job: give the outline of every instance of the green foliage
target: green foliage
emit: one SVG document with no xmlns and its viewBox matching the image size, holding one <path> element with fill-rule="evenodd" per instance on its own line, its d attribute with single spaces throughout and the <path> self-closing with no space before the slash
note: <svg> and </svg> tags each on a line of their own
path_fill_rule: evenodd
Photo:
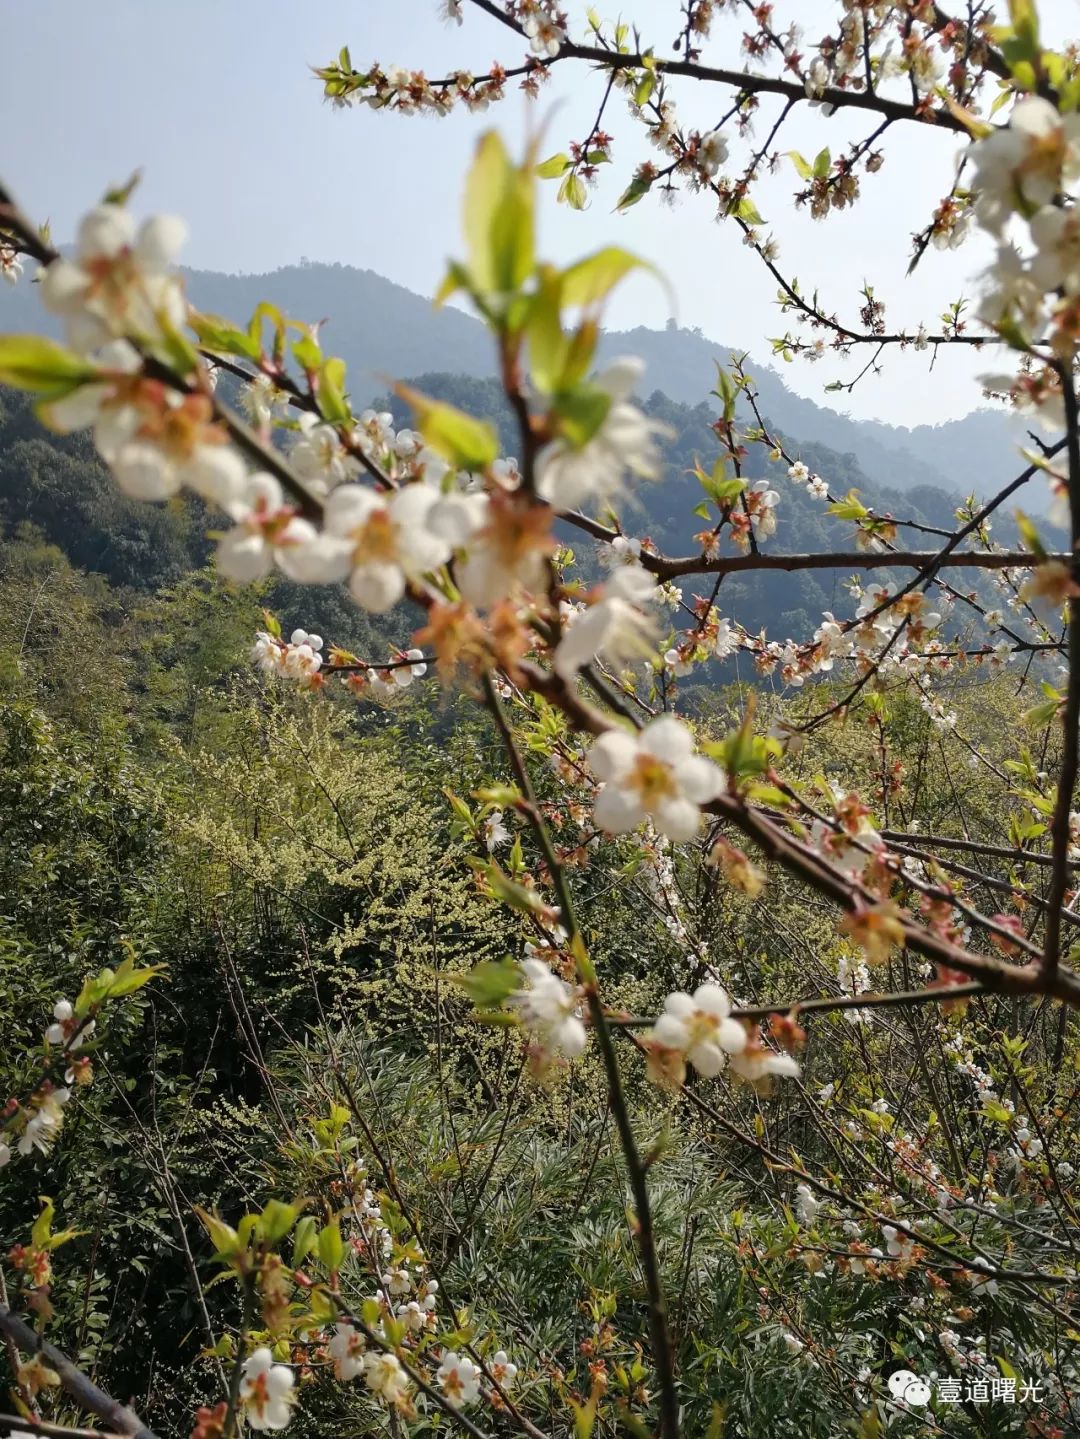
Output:
<svg viewBox="0 0 1080 1439">
<path fill-rule="evenodd" d="M 601 1357 L 609 1379 L 593 1432 L 622 1404 L 630 1432 L 647 1420 L 644 1303 L 625 1190 L 596 1053 L 541 1086 L 530 1081 L 516 1030 L 475 1022 L 517 986 L 530 920 L 489 903 L 470 877 L 484 805 L 499 804 L 517 825 L 494 734 L 430 691 L 400 715 L 259 685 L 235 661 L 259 609 L 199 574 L 125 610 L 115 594 L 33 539 L 7 544 L 0 587 L 0 654 L 3 658 L 0 788 L 0 980 L 12 1019 L 3 1088 L 19 1089 L 18 1054 L 35 1044 L 54 998 L 75 995 L 87 974 L 164 964 L 167 977 L 125 998 L 54 1156 L 9 1166 L 0 1185 L 0 1249 L 24 1240 L 41 1191 L 51 1193 L 70 1238 L 54 1255 L 55 1335 L 114 1392 L 144 1394 L 146 1415 L 166 1434 L 186 1432 L 186 1414 L 219 1393 L 214 1365 L 231 1357 L 240 1277 L 254 1254 L 273 1252 L 325 1285 L 333 1272 L 359 1312 L 370 1291 L 346 1250 L 330 1187 L 344 1160 L 384 1183 L 384 1151 L 468 1332 L 492 1336 L 539 1374 L 520 1402 L 559 1439 L 594 1402 L 588 1363 Z M 825 1439 L 847 1432 L 857 1370 L 884 1368 L 895 1353 L 931 1368 L 935 1353 L 925 1337 L 949 1312 L 920 1276 L 872 1281 L 809 1272 L 790 1219 L 791 1181 L 676 1097 L 650 1085 L 627 1051 L 624 1084 L 650 1169 L 657 1247 L 685 1391 L 687 1431 L 757 1434 L 790 1432 Z M 757 901 L 678 862 L 680 885 L 701 884 L 690 910 L 694 952 L 670 929 L 645 873 L 603 840 L 594 865 L 573 877 L 588 944 L 611 1005 L 642 1014 L 701 977 L 700 951 L 734 993 L 787 995 L 833 981 L 847 944 L 814 897 L 772 869 Z M 875 766 L 878 720 L 913 776 L 882 819 L 956 832 L 955 783 L 926 715 L 901 695 L 823 731 L 802 755 L 782 758 L 758 739 L 772 716 L 764 695 L 749 730 L 745 692 L 718 691 L 702 704 L 704 735 L 723 736 L 728 761 L 753 784 L 771 761 L 795 782 L 855 786 Z M 902 1023 L 861 1030 L 834 1016 L 817 1022 L 804 1061 L 807 1092 L 839 1079 L 837 1122 L 856 1126 L 870 1162 L 894 1127 L 872 1104 L 900 1081 L 918 1035 Z M 835 1162 L 829 1125 L 782 1091 L 764 1097 L 714 1081 L 700 1090 L 737 1129 L 826 1172 Z M 958 1178 L 950 1144 L 974 1151 L 1006 1127 L 994 1105 L 941 1107 L 921 1089 L 904 1110 L 945 1172 Z M 978 1027 L 990 1067 L 1023 1074 L 1034 1104 L 1048 1097 L 1036 1058 L 1054 1039 L 1048 1016 L 1019 1014 L 1016 1046 L 1008 1006 L 995 1007 Z M 973 742 L 1002 760 L 1023 750 L 1021 707 L 1005 682 L 952 693 Z M 294 1423 L 299 1439 L 378 1421 L 361 1388 L 336 1386 L 317 1371 Z M 978 1301 L 1019 1371 L 1038 1324 L 1017 1292 Z M 981 774 L 964 780 L 965 821 L 989 834 L 1000 821 L 1000 795 Z M 790 1353 L 781 1332 L 794 1328 L 817 1346 L 818 1367 Z M 1009 1201 L 1019 1221 L 1038 1231 L 1037 1197 L 1020 1189 Z M 513 851 L 496 865 L 506 885 L 517 883 Z M 1035 776 L 1016 772 L 1018 816 Z M 556 793 L 540 770 L 538 803 Z M 846 1162 L 873 1182 L 851 1145 Z M 901 955 L 894 983 L 914 982 Z M 33 624 L 25 615 L 46 575 Z M 782 1316 L 760 1297 L 783 1294 Z"/>
</svg>

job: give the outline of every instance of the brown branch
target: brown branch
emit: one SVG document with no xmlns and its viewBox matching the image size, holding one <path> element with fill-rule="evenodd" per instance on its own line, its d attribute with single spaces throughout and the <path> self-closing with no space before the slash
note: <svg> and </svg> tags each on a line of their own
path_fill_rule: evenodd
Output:
<svg viewBox="0 0 1080 1439">
<path fill-rule="evenodd" d="M 635 1234 L 647 1291 L 650 1337 L 660 1390 L 661 1433 L 664 1439 L 680 1439 L 680 1409 L 675 1383 L 675 1367 L 655 1240 L 645 1164 L 641 1160 L 627 1106 L 617 1055 L 594 978 L 590 973 L 582 973 L 587 1003 L 605 1067 L 610 1108 L 616 1124 L 635 1207 Z M 513 736 L 501 702 L 490 675 L 484 675 L 485 701 L 497 725 L 525 803 L 525 813 L 540 847 L 559 900 L 561 923 L 567 932 L 569 945 L 584 954 L 571 893 L 566 876 L 538 807 L 529 773 Z"/>
<path fill-rule="evenodd" d="M 804 83 L 727 68 L 708 66 L 693 61 L 648 57 L 638 53 L 627 53 L 565 41 L 556 56 L 543 63 L 549 67 L 569 59 L 580 60 L 613 70 L 643 68 L 646 62 L 659 73 L 682 76 L 704 82 L 729 85 L 748 95 L 761 93 L 781 95 L 794 103 L 809 102 Z M 817 97 L 822 104 L 867 110 L 892 120 L 935 125 L 968 136 L 966 126 L 945 109 L 928 110 L 925 116 L 918 115 L 908 102 L 885 99 L 874 93 L 829 87 Z M 490 0 L 471 0 L 474 5 L 521 36 L 521 26 Z"/>
<path fill-rule="evenodd" d="M 61 1386 L 82 1409 L 96 1415 L 111 1425 L 115 1431 L 132 1439 L 157 1439 L 153 1432 L 146 1427 L 136 1413 L 100 1389 L 57 1348 L 37 1335 L 27 1324 L 4 1306 L 0 1306 L 0 1331 L 28 1355 L 40 1354 L 59 1377 Z"/>
<path fill-rule="evenodd" d="M 1079 590 L 1069 600 L 1068 642 L 1069 670 L 1065 703 L 1062 715 L 1063 735 L 1061 760 L 1051 832 L 1053 864 L 1047 898 L 1048 909 L 1044 940 L 1043 969 L 1048 981 L 1052 981 L 1059 969 L 1062 913 L 1069 877 L 1067 861 L 1071 838 L 1070 816 L 1080 763 L 1080 594 Z M 1058 367 L 1064 398 L 1069 464 L 1069 496 L 1072 552 L 1068 562 L 1074 589 L 1080 584 L 1080 420 L 1071 363 Z"/>
<path fill-rule="evenodd" d="M 22 1432 L 45 1436 L 45 1439 L 118 1439 L 114 1431 L 102 1431 L 62 1425 L 25 1417 L 0 1414 L 0 1433 L 8 1434 Z"/>
</svg>

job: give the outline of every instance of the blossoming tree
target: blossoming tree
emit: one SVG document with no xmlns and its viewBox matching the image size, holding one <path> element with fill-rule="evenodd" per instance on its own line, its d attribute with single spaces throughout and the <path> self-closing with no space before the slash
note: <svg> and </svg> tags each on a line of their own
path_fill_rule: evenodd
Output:
<svg viewBox="0 0 1080 1439">
<path fill-rule="evenodd" d="M 474 842 L 477 884 L 522 918 L 523 956 L 480 965 L 464 982 L 481 1019 L 519 1029 L 537 1083 L 597 1054 L 620 1147 L 642 1284 L 642 1354 L 616 1403 L 599 1381 L 555 1413 L 532 1397 L 540 1369 L 502 1333 L 476 1333 L 444 1290 L 412 1208 L 346 1080 L 316 1138 L 315 1201 L 269 1201 L 243 1218 L 202 1214 L 209 1245 L 242 1298 L 235 1337 L 217 1353 L 222 1387 L 195 1419 L 197 1439 L 290 1425 L 300 1352 L 341 1385 L 360 1381 L 390 1416 L 391 1433 L 444 1420 L 466 1432 L 682 1434 L 698 1380 L 674 1342 L 652 1211 L 651 1167 L 625 1097 L 639 1070 L 789 1179 L 793 1242 L 845 1274 L 928 1272 L 987 1296 L 1014 1285 L 1056 1325 L 1077 1327 L 1071 1095 L 1027 1106 L 1024 1051 L 1034 1018 L 1051 1014 L 1050 1068 L 1075 1061 L 1080 981 L 1069 950 L 1080 819 L 1073 807 L 1080 751 L 1080 447 L 1075 372 L 1080 319 L 1080 77 L 1075 54 L 1045 50 L 1032 0 L 948 11 L 926 0 L 843 0 L 832 32 L 810 45 L 778 4 L 704 0 L 673 4 L 677 42 L 668 50 L 590 10 L 580 23 L 549 0 L 445 0 L 446 18 L 497 21 L 510 63 L 446 76 L 354 64 L 348 50 L 316 73 L 333 104 L 407 113 L 489 108 L 517 85 L 538 96 L 555 67 L 578 67 L 599 92 L 595 124 L 560 152 L 513 158 L 495 130 L 483 135 L 464 188 L 465 258 L 451 263 L 438 300 L 463 294 L 488 327 L 516 433 L 508 455 L 491 425 L 402 385 L 414 426 L 353 406 L 342 362 L 323 352 L 316 326 L 265 301 L 245 324 L 192 309 L 176 266 L 184 223 L 160 215 L 137 224 L 124 191 L 89 209 L 65 254 L 0 187 L 0 268 L 13 281 L 35 265 L 43 307 L 63 322 L 64 343 L 28 335 L 0 336 L 0 381 L 33 392 L 42 423 L 62 432 L 87 427 L 124 493 L 153 503 L 190 491 L 222 516 L 216 564 L 228 579 L 251 584 L 277 569 L 299 583 L 342 583 L 362 610 L 401 617 L 400 649 L 358 657 L 303 629 L 259 633 L 253 659 L 276 680 L 381 703 L 434 673 L 486 709 L 505 749 L 505 768 L 471 796 L 449 795 L 457 830 Z M 533 211 L 539 184 L 579 210 L 604 166 L 617 166 L 616 105 L 658 152 L 624 177 L 621 210 L 685 189 L 706 214 L 735 227 L 776 283 L 790 330 L 774 344 L 788 359 L 832 351 L 867 369 L 893 349 L 977 346 L 996 357 L 984 383 L 1045 427 L 1000 493 L 969 501 L 951 531 L 881 513 L 831 487 L 770 431 L 744 358 L 719 369 L 714 455 L 702 457 L 695 551 L 673 556 L 624 527 L 626 494 L 658 478 L 661 429 L 634 402 L 643 369 L 633 358 L 594 370 L 603 305 L 639 260 L 612 244 L 563 269 L 538 259 Z M 803 1086 L 799 1054 L 809 1029 L 837 1011 L 867 1028 L 898 1012 L 946 1026 L 958 1070 L 1006 1132 L 1016 1170 L 1041 1195 L 1043 1229 L 1010 1218 L 975 1157 L 946 1180 L 915 1136 L 890 1123 L 885 1173 L 853 1182 L 843 1160 L 821 1172 L 727 1117 L 711 1085 Z M 916 226 L 914 264 L 982 229 L 998 247 L 971 322 L 960 303 L 940 323 L 891 332 L 871 288 L 849 316 L 795 282 L 754 201 L 758 179 L 785 154 L 796 180 L 792 201 L 822 220 L 853 203 L 885 162 L 891 131 L 924 126 L 957 161 L 955 184 Z M 687 923 L 687 875 L 753 898 L 782 879 L 815 896 L 834 918 L 843 957 L 829 983 L 805 992 L 732 998 L 724 961 Z M 612 1005 L 577 904 L 581 873 L 598 864 L 646 870 L 658 913 L 687 954 L 687 980 L 650 1016 Z M 997 835 L 907 829 L 888 706 L 914 695 L 943 747 L 998 784 L 1007 823 Z M 44 1340 L 53 1232 L 47 1207 L 14 1262 L 35 1331 L 5 1298 L 0 1313 L 26 1429 L 50 1434 L 42 1403 L 56 1386 L 122 1433 L 146 1434 L 140 1422 Z M 153 977 L 134 969 L 93 980 L 75 1005 L 60 1000 L 44 1040 L 45 1074 L 5 1111 L 0 1161 L 29 1162 L 52 1148 L 72 1086 L 90 1079 L 85 1049 L 96 1010 Z M 812 634 L 753 635 L 720 606 L 726 576 L 774 571 L 852 571 L 850 614 L 823 614 Z M 962 728 L 944 685 L 1008 667 L 1030 688 L 1032 746 L 1002 769 Z M 783 699 L 765 727 L 751 705 L 725 738 L 699 733 L 678 711 L 678 681 L 739 653 L 780 684 Z M 797 762 L 807 740 L 835 723 L 870 727 L 881 761 L 857 792 L 803 773 Z M 787 486 L 804 487 L 837 523 L 836 550 L 789 555 L 771 545 Z M 1018 549 L 991 540 L 989 519 L 1037 484 L 1049 485 L 1067 545 L 1056 553 L 1021 512 Z M 866 132 L 837 155 L 784 149 L 807 108 L 854 111 Z M 1011 1098 L 978 1061 L 981 1041 L 963 1027 L 976 1003 L 981 1027 L 1004 1028 Z M 1030 1433 L 1067 1432 L 1076 1367 L 1055 1350 L 1056 1395 Z M 717 94 L 717 124 L 704 134 L 681 123 L 678 86 L 692 81 Z M 744 478 L 748 447 L 767 451 L 777 482 Z M 360 1165 L 345 1131 L 362 1129 L 370 1152 Z M 242 413 L 222 398 L 240 384 Z"/>
</svg>

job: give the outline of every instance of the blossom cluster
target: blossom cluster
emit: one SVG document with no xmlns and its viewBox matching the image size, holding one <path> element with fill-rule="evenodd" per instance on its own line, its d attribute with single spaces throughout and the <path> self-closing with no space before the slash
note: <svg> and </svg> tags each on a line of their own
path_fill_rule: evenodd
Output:
<svg viewBox="0 0 1080 1439">
<path fill-rule="evenodd" d="M 51 1058 L 51 1051 L 58 1051 L 64 1067 L 64 1084 L 59 1086 L 46 1076 L 24 1103 L 11 1098 L 0 1113 L 0 1169 L 12 1161 L 13 1149 L 5 1136 L 20 1132 L 13 1152 L 28 1158 L 35 1150 L 46 1155 L 53 1146 L 64 1120 L 65 1108 L 71 1099 L 73 1087 L 89 1085 L 93 1077 L 90 1057 L 77 1052 L 92 1040 L 97 1023 L 93 1018 L 78 1017 L 71 1002 L 62 998 L 54 1004 L 51 1022 L 44 1031 L 45 1053 Z"/>
<path fill-rule="evenodd" d="M 1060 429 L 1064 423 L 1063 398 L 1055 364 L 1073 361 L 1080 303 L 1080 224 L 1068 190 L 1080 177 L 1080 115 L 1060 113 L 1047 99 L 1029 94 L 1015 102 L 1007 124 L 978 139 L 971 150 L 976 221 L 995 239 L 998 255 L 988 271 L 979 316 L 1017 348 L 1034 354 L 1043 363 L 1017 377 L 990 375 L 983 378 L 988 390 L 1010 393 L 1018 407 L 1035 411 L 1045 423 Z M 1049 359 L 1039 348 L 1040 344 L 1048 347 Z M 1024 239 L 1034 248 L 1025 252 Z"/>
</svg>

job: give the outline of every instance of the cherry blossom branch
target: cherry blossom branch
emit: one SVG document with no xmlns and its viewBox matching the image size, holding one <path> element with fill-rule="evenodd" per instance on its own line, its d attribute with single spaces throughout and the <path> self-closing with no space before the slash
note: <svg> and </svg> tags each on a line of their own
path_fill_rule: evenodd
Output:
<svg viewBox="0 0 1080 1439">
<path fill-rule="evenodd" d="M 977 956 L 901 915 L 905 946 L 929 959 L 980 981 L 988 991 L 1029 996 L 1047 994 L 1080 1009 L 1080 976 L 1061 968 L 1052 976 L 1044 975 L 1039 965 L 1013 966 L 987 956 Z M 817 854 L 805 848 L 760 813 L 735 796 L 723 796 L 703 808 L 734 823 L 768 855 L 849 912 L 858 905 L 858 888 Z M 942 991 L 942 999 L 948 999 L 947 991 Z"/>
<path fill-rule="evenodd" d="M 818 569 L 883 569 L 908 568 L 920 571 L 935 571 L 941 567 L 997 570 L 1016 568 L 1031 568 L 1047 560 L 1068 562 L 1068 555 L 1040 555 L 1025 551 L 949 551 L 947 546 L 945 551 L 861 551 L 790 555 L 757 554 L 727 556 L 715 559 L 699 556 L 668 558 L 641 553 L 641 564 L 663 582 L 692 574 L 724 574 L 760 570 L 798 571 Z M 577 517 L 566 515 L 566 519 L 577 525 Z"/>
<path fill-rule="evenodd" d="M 133 1410 L 123 1405 L 99 1388 L 58 1349 L 39 1335 L 5 1306 L 0 1305 L 0 1332 L 10 1339 L 25 1353 L 32 1355 L 40 1354 L 57 1374 L 62 1387 L 81 1408 L 102 1418 L 118 1432 L 132 1439 L 157 1439 Z"/>
<path fill-rule="evenodd" d="M 1052 856 L 1037 853 L 1019 848 L 1015 849 L 971 840 L 926 833 L 883 829 L 878 832 L 885 841 L 908 842 L 930 845 L 948 849 L 960 850 L 1003 858 L 1015 863 L 1030 863 L 1040 865 L 1050 865 L 1054 862 Z M 1080 867 L 1080 862 L 1067 860 L 1067 867 L 1071 870 Z"/>
<path fill-rule="evenodd" d="M 33 1418 L 0 1414 L 0 1433 L 10 1434 L 24 1432 L 44 1436 L 44 1439 L 120 1439 L 114 1431 L 94 1430 L 51 1423 Z"/>
<path fill-rule="evenodd" d="M 559 900 L 561 924 L 568 934 L 568 945 L 577 958 L 590 1016 L 598 1039 L 607 1082 L 609 1102 L 619 1136 L 635 1206 L 635 1234 L 648 1294 L 650 1331 L 660 1390 L 661 1432 L 665 1439 L 678 1439 L 680 1432 L 680 1408 L 675 1385 L 675 1367 L 655 1240 L 645 1166 L 640 1157 L 629 1114 L 615 1049 L 590 962 L 582 962 L 585 952 L 566 875 L 539 810 L 529 773 L 517 746 L 490 674 L 484 673 L 483 684 L 486 704 L 496 723 L 524 801 L 524 812 L 539 844 Z"/>
<path fill-rule="evenodd" d="M 930 1238 L 902 1219 L 877 1211 L 857 1198 L 831 1186 L 808 1171 L 794 1159 L 785 1159 L 768 1145 L 745 1131 L 702 1098 L 696 1089 L 683 1084 L 679 1088 L 682 1097 L 744 1145 L 760 1153 L 771 1170 L 792 1174 L 827 1199 L 858 1211 L 878 1225 L 888 1225 L 959 1268 L 973 1268 L 946 1246 Z M 1040 1271 L 1014 1271 L 992 1264 L 974 1242 L 958 1231 L 953 1231 L 980 1254 L 983 1264 L 977 1265 L 978 1273 L 1002 1282 L 1026 1285 L 1040 1283 L 1056 1286 L 1074 1285 L 1077 1281 L 1075 1275 L 1055 1275 Z M 643 1054 L 647 1053 L 645 1043 L 630 1031 L 624 1031 L 628 1040 Z"/>
<path fill-rule="evenodd" d="M 597 46 L 580 45 L 566 40 L 561 44 L 558 54 L 544 62 L 549 67 L 568 59 L 580 60 L 613 70 L 650 68 L 661 74 L 682 76 L 704 82 L 728 85 L 748 94 L 777 94 L 793 102 L 810 102 L 802 81 L 792 81 L 674 58 L 659 58 L 641 53 L 616 51 Z M 826 87 L 817 98 L 824 104 L 871 111 L 894 121 L 910 121 L 922 124 L 933 124 L 966 136 L 966 127 L 945 108 L 933 108 L 924 115 L 917 114 L 909 103 L 885 98 L 876 93 Z M 490 0 L 471 0 L 472 4 L 519 35 L 524 33 L 520 25 Z"/>
<path fill-rule="evenodd" d="M 418 1371 L 406 1363 L 401 1357 L 401 1353 L 360 1317 L 352 1313 L 340 1294 L 334 1291 L 327 1296 L 335 1306 L 340 1318 L 364 1334 L 367 1341 L 381 1352 L 395 1357 L 411 1382 L 455 1424 L 474 1439 L 492 1439 L 487 1433 L 476 1425 L 436 1387 L 428 1383 Z"/>
<path fill-rule="evenodd" d="M 799 1019 L 802 1015 L 848 1009 L 877 1008 L 938 1003 L 973 997 L 987 992 L 982 981 L 972 980 L 959 985 L 937 986 L 897 992 L 877 992 L 835 996 L 820 996 L 804 999 L 786 999 L 755 1005 L 731 1007 L 731 1018 L 761 1020 L 780 1014 Z M 657 1016 L 627 1015 L 616 1011 L 607 1013 L 607 1022 L 614 1028 L 647 1028 L 655 1025 Z"/>
<path fill-rule="evenodd" d="M 1073 590 L 1068 600 L 1069 611 L 1068 634 L 1069 668 L 1065 702 L 1061 718 L 1063 729 L 1062 752 L 1054 811 L 1051 827 L 1053 865 L 1047 898 L 1048 908 L 1044 942 L 1043 968 L 1049 981 L 1055 976 L 1059 963 L 1061 912 L 1068 884 L 1068 853 L 1071 841 L 1070 815 L 1080 764 L 1080 427 L 1080 418 L 1071 364 L 1058 366 L 1064 399 L 1069 463 L 1069 501 L 1072 551 L 1068 561 Z"/>
<path fill-rule="evenodd" d="M 297 502 L 301 513 L 313 519 L 320 519 L 323 512 L 322 503 L 294 473 L 279 452 L 266 442 L 236 414 L 218 400 L 211 391 L 208 396 L 216 417 L 226 428 L 236 444 L 262 468 L 274 475 Z M 6 187 L 0 182 L 0 225 L 18 238 L 24 251 L 46 267 L 59 258 L 59 251 L 41 240 L 30 221 L 15 203 Z M 205 388 L 160 360 L 143 354 L 138 344 L 132 339 L 131 345 L 142 354 L 144 371 L 147 377 L 159 380 L 184 394 L 206 393 Z M 215 354 L 214 363 L 222 363 Z"/>
</svg>

